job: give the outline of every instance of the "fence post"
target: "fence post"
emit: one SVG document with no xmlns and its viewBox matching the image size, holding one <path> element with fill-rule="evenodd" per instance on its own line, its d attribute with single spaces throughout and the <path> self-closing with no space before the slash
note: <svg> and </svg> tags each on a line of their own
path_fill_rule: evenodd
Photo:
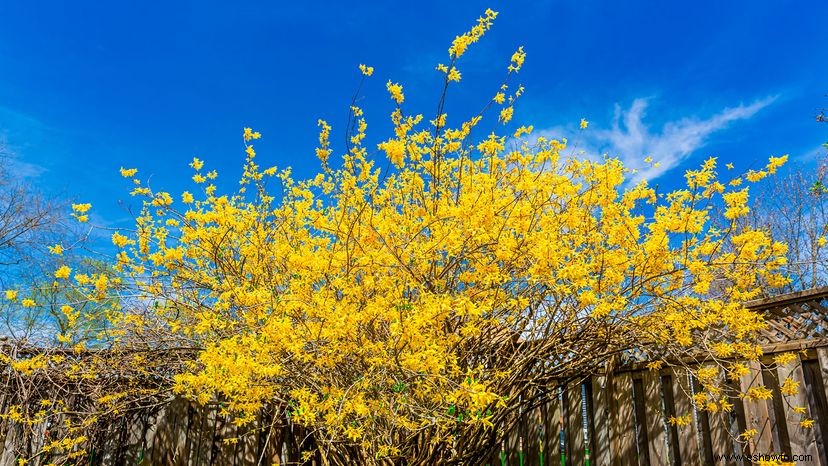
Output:
<svg viewBox="0 0 828 466">
<path fill-rule="evenodd" d="M 610 409 L 612 461 L 613 466 L 625 466 L 637 463 L 637 456 L 635 440 L 635 431 L 632 394 L 632 379 L 629 371 L 613 374 L 610 391 L 612 403 Z"/>
</svg>

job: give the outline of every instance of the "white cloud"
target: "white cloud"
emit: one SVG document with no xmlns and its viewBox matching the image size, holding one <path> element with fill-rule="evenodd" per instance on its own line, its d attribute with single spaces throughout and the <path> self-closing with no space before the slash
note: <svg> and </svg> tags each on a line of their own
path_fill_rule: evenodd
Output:
<svg viewBox="0 0 828 466">
<path fill-rule="evenodd" d="M 596 124 L 591 124 L 589 129 L 579 134 L 576 138 L 577 150 L 584 151 L 583 155 L 592 158 L 596 158 L 603 154 L 620 158 L 628 167 L 640 169 L 632 180 L 648 179 L 653 180 L 678 165 L 689 156 L 706 145 L 710 135 L 727 127 L 733 122 L 750 118 L 775 101 L 775 96 L 757 101 L 750 104 L 727 108 L 708 118 L 688 117 L 663 123 L 660 129 L 645 121 L 648 100 L 643 98 L 635 99 L 629 108 L 625 110 L 616 104 L 614 119 L 609 129 L 602 129 Z M 574 132 L 560 127 L 555 127 L 538 132 L 538 136 L 561 137 Z M 650 155 L 653 160 L 659 162 L 660 166 L 643 166 L 643 159 Z"/>
<path fill-rule="evenodd" d="M 13 181 L 24 181 L 34 179 L 38 177 L 47 170 L 46 168 L 37 164 L 26 162 L 20 159 L 17 154 L 10 150 L 5 142 L 4 138 L 0 138 L 0 170 Z"/>
<path fill-rule="evenodd" d="M 0 105 L 0 168 L 12 179 L 18 181 L 30 180 L 38 177 L 45 172 L 46 168 L 38 164 L 23 160 L 22 154 L 31 143 L 44 140 L 46 131 L 52 130 L 37 119 L 28 115 Z M 14 141 L 13 145 L 9 140 Z"/>
<path fill-rule="evenodd" d="M 7 168 L 9 175 L 16 180 L 22 181 L 34 179 L 38 177 L 47 170 L 46 168 L 36 164 L 21 161 L 15 158 L 11 158 L 6 161 L 8 165 Z"/>
<path fill-rule="evenodd" d="M 826 155 L 826 146 L 821 144 L 811 149 L 794 156 L 794 160 L 802 162 L 809 162 L 818 161 Z"/>
</svg>

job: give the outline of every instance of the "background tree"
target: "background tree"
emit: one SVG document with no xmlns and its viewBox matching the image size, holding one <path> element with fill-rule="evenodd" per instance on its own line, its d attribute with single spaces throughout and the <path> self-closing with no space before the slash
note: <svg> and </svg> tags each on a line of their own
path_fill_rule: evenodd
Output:
<svg viewBox="0 0 828 466">
<path fill-rule="evenodd" d="M 11 156 L 4 147 L 0 146 L 0 266 L 7 268 L 25 263 L 31 263 L 30 259 L 35 252 L 43 250 L 49 236 L 59 232 L 59 219 L 58 206 L 52 201 L 24 185 L 21 180 L 15 179 L 9 169 Z"/>
<path fill-rule="evenodd" d="M 781 174 L 768 180 L 753 190 L 750 215 L 745 220 L 753 228 L 763 228 L 769 231 L 772 236 L 788 245 L 788 262 L 784 268 L 791 281 L 782 288 L 788 292 L 828 285 L 828 179 L 828 156 L 824 155 L 817 160 L 816 170 L 807 167 L 800 163 L 793 164 Z M 825 123 L 824 110 L 821 110 L 816 119 L 818 123 Z M 773 292 L 767 289 L 766 294 Z M 828 142 L 824 146 L 828 148 Z"/>
<path fill-rule="evenodd" d="M 89 229 L 83 230 L 69 216 L 69 202 L 40 192 L 32 184 L 16 178 L 9 167 L 13 167 L 12 156 L 7 152 L 0 150 L 0 259 L 0 287 L 6 294 L 0 302 L 0 333 L 18 340 L 24 339 L 33 343 L 51 344 L 57 343 L 56 336 L 65 334 L 69 321 L 82 323 L 82 327 L 96 328 L 106 324 L 100 312 L 94 312 L 83 296 L 55 281 L 55 270 L 63 264 L 79 273 L 105 271 L 109 265 L 85 257 L 84 247 Z M 70 311 L 64 306 L 78 306 L 77 311 Z M 30 298 L 35 304 L 22 300 L 23 295 Z M 13 295 L 19 295 L 21 299 L 8 299 Z"/>
</svg>

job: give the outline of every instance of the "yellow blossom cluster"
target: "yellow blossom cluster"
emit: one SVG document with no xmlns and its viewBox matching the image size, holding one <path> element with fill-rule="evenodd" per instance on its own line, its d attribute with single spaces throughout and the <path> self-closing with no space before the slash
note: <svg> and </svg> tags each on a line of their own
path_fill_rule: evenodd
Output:
<svg viewBox="0 0 828 466">
<path fill-rule="evenodd" d="M 463 55 L 470 45 L 480 40 L 483 36 L 492 26 L 495 18 L 497 17 L 498 13 L 488 8 L 482 17 L 478 18 L 477 23 L 471 30 L 455 38 L 449 50 L 449 56 L 454 59 Z"/>
</svg>

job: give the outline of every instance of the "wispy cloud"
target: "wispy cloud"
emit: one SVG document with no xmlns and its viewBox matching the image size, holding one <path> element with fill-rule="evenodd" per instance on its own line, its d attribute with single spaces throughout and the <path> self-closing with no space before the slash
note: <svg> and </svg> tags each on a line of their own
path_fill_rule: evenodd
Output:
<svg viewBox="0 0 828 466">
<path fill-rule="evenodd" d="M 46 168 L 36 164 L 25 162 L 15 159 L 10 159 L 9 164 L 9 172 L 16 180 L 28 180 L 36 178 L 46 171 Z"/>
<path fill-rule="evenodd" d="M 45 134 L 52 130 L 39 120 L 29 115 L 4 106 L 0 106 L 0 162 L 6 175 L 17 181 L 25 181 L 35 179 L 48 170 L 44 167 L 32 162 L 23 160 L 23 154 L 30 145 L 46 138 Z"/>
<path fill-rule="evenodd" d="M 46 168 L 37 164 L 21 160 L 18 156 L 6 143 L 5 138 L 0 137 L 0 166 L 5 174 L 15 181 L 25 181 L 35 179 L 45 172 Z"/>
<path fill-rule="evenodd" d="M 812 148 L 812 149 L 804 151 L 793 157 L 795 158 L 793 159 L 802 162 L 810 162 L 818 160 L 826 155 L 826 146 L 822 144 Z"/>
<path fill-rule="evenodd" d="M 686 158 L 706 145 L 711 135 L 726 128 L 733 122 L 748 119 L 774 102 L 775 97 L 769 97 L 749 104 L 725 108 L 718 113 L 706 118 L 690 116 L 656 125 L 645 121 L 648 100 L 643 98 L 635 99 L 629 108 L 625 109 L 616 104 L 614 117 L 609 129 L 601 129 L 598 124 L 591 125 L 589 130 L 579 134 L 577 144 L 587 157 L 597 157 L 604 154 L 620 158 L 628 167 L 640 169 L 632 180 L 648 179 L 652 180 L 681 164 Z M 539 135 L 550 137 L 560 137 L 574 132 L 566 128 L 554 127 L 540 132 Z M 643 159 L 648 156 L 659 162 L 658 166 L 642 166 Z"/>
</svg>

